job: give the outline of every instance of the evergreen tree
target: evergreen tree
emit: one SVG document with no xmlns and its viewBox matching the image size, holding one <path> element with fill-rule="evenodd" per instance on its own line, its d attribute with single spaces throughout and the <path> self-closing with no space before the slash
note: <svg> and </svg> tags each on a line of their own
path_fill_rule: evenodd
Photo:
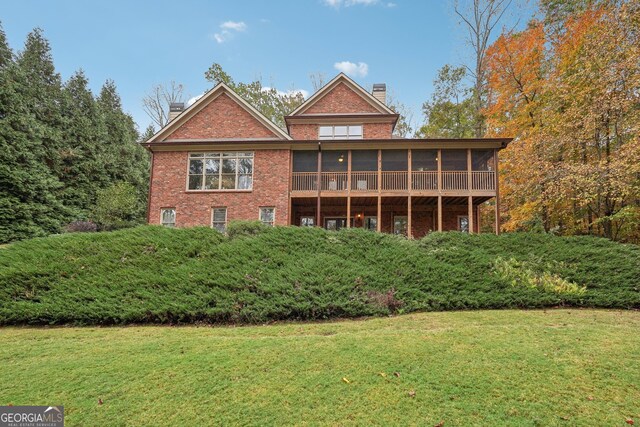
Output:
<svg viewBox="0 0 640 427">
<path fill-rule="evenodd" d="M 44 37 L 41 29 L 37 28 L 27 36 L 23 51 L 19 53 L 16 62 L 27 79 L 27 83 L 23 89 L 26 104 L 38 123 L 41 132 L 40 137 L 46 154 L 43 159 L 54 175 L 60 178 L 63 172 L 61 167 L 63 152 L 62 130 L 67 125 L 62 114 L 62 106 L 63 102 L 61 76 L 55 71 L 49 43 Z"/>
<path fill-rule="evenodd" d="M 56 176 L 51 173 L 46 162 L 47 154 L 45 143 L 50 132 L 39 121 L 33 111 L 34 107 L 31 103 L 31 91 L 29 75 L 15 61 L 3 33 L 0 30 L 0 100 L 0 242 L 4 242 L 44 235 L 57 232 L 67 216 L 66 208 L 55 197 L 61 186 Z"/>
<path fill-rule="evenodd" d="M 149 172 L 149 155 L 137 142 L 140 138 L 133 118 L 122 110 L 121 101 L 114 82 L 109 79 L 103 86 L 97 100 L 99 114 L 106 133 L 105 145 L 104 165 L 110 183 L 123 182 L 128 182 L 136 189 L 139 202 L 135 218 L 140 221 L 144 220 L 147 199 Z"/>
<path fill-rule="evenodd" d="M 103 142 L 106 136 L 98 111 L 97 103 L 88 87 L 88 80 L 82 71 L 77 71 L 64 86 L 64 94 L 63 115 L 67 124 L 63 130 L 64 148 L 61 160 L 62 174 L 60 178 L 65 186 L 60 197 L 65 205 L 73 209 L 77 217 L 85 218 L 95 202 L 98 190 L 107 186 L 110 182 L 104 167 Z"/>
</svg>

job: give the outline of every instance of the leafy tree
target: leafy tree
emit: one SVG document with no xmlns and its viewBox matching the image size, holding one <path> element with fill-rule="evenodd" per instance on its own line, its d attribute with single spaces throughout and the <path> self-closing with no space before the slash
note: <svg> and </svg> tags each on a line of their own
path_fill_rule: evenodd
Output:
<svg viewBox="0 0 640 427">
<path fill-rule="evenodd" d="M 248 102 L 257 109 L 274 123 L 284 129 L 286 126 L 284 122 L 284 117 L 294 110 L 305 101 L 302 93 L 296 91 L 282 92 L 272 87 L 264 87 L 260 78 L 250 83 L 235 82 L 223 69 L 220 64 L 214 63 L 205 74 L 205 78 L 217 85 L 222 82 L 227 85 Z"/>
<path fill-rule="evenodd" d="M 479 138 L 484 135 L 485 129 L 483 110 L 486 104 L 486 53 L 489 46 L 491 37 L 513 0 L 460 0 L 455 0 L 454 11 L 467 31 L 466 42 L 472 49 L 474 55 L 472 66 L 466 67 L 473 79 L 472 96 L 472 104 L 474 112 L 474 136 Z"/>
<path fill-rule="evenodd" d="M 92 215 L 92 220 L 99 224 L 102 229 L 107 230 L 129 227 L 140 222 L 137 190 L 132 184 L 125 182 L 121 182 L 110 185 L 106 188 L 98 190 L 97 199 Z"/>
<path fill-rule="evenodd" d="M 423 103 L 423 112 L 425 116 L 425 124 L 416 132 L 417 136 L 427 138 L 435 138 L 439 137 L 456 138 L 473 137 L 475 132 L 474 125 L 475 116 L 471 90 L 464 83 L 466 72 L 463 67 L 455 67 L 447 64 L 438 71 L 438 75 L 434 82 L 434 91 L 430 101 Z"/>
<path fill-rule="evenodd" d="M 604 2 L 596 6 L 570 13 L 560 21 L 561 31 L 534 21 L 521 33 L 507 33 L 500 37 L 489 50 L 489 104 L 485 110 L 491 134 L 516 136 L 515 142 L 503 153 L 502 184 L 504 201 L 509 213 L 508 229 L 519 229 L 540 221 L 546 231 L 554 230 L 567 234 L 591 233 L 619 240 L 637 240 L 637 233 L 629 231 L 640 203 L 640 140 L 637 136 L 640 128 L 640 71 L 637 66 L 640 61 L 640 4 L 633 2 Z"/>
</svg>

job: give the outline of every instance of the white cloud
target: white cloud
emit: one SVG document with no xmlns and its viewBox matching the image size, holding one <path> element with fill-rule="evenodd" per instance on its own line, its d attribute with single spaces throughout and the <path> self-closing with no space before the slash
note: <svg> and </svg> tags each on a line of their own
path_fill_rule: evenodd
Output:
<svg viewBox="0 0 640 427">
<path fill-rule="evenodd" d="M 343 6 L 346 7 L 361 5 L 366 6 L 374 5 L 380 3 L 380 0 L 323 0 L 323 3 L 326 5 L 337 9 Z"/>
<path fill-rule="evenodd" d="M 187 107 L 191 106 L 193 104 L 201 98 L 207 92 L 205 92 L 201 94 L 191 98 L 187 101 L 186 106 Z"/>
<path fill-rule="evenodd" d="M 221 31 L 212 35 L 213 39 L 218 43 L 221 44 L 233 38 L 235 32 L 243 32 L 247 29 L 247 25 L 242 21 L 237 22 L 233 21 L 227 21 L 219 25 Z"/>
<path fill-rule="evenodd" d="M 393 2 L 389 2 L 385 5 L 389 8 L 393 8 L 397 6 L 397 4 Z"/>
<path fill-rule="evenodd" d="M 300 93 L 305 99 L 309 96 L 309 92 L 307 90 L 301 89 L 294 89 L 286 91 L 281 91 L 276 89 L 277 93 L 282 96 L 287 95 L 293 95 L 297 93 Z M 268 91 L 272 89 L 269 87 L 264 87 L 263 86 L 262 91 Z"/>
<path fill-rule="evenodd" d="M 368 73 L 368 64 L 361 62 L 355 63 L 348 61 L 343 61 L 341 62 L 337 62 L 334 64 L 334 68 L 339 71 L 351 76 L 356 77 L 366 77 Z"/>
<path fill-rule="evenodd" d="M 220 25 L 220 28 L 224 30 L 232 30 L 240 32 L 244 31 L 247 29 L 247 25 L 243 22 L 241 22 L 227 21 Z"/>
</svg>

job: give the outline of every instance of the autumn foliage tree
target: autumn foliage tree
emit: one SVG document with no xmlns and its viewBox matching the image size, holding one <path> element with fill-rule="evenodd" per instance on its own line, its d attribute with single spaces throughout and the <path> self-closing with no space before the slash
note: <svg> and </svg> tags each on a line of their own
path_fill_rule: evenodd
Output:
<svg viewBox="0 0 640 427">
<path fill-rule="evenodd" d="M 485 113 L 489 135 L 514 136 L 515 140 L 503 154 L 501 179 L 508 230 L 528 229 L 536 225 L 565 234 L 595 234 L 618 240 L 637 241 L 640 237 L 640 95 L 640 5 L 635 2 L 618 2 L 602 1 L 565 16 L 559 23 L 556 18 L 553 28 L 535 20 L 522 32 L 502 34 L 487 52 L 489 100 Z"/>
</svg>

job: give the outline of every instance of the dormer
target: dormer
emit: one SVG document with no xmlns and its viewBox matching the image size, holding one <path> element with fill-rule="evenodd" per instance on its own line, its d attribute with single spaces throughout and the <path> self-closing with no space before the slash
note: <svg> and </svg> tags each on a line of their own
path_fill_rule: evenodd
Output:
<svg viewBox="0 0 640 427">
<path fill-rule="evenodd" d="M 386 86 L 378 84 L 374 86 L 374 94 L 370 93 L 344 74 L 342 72 L 320 89 L 289 115 L 285 117 L 288 133 L 293 139 L 302 140 L 324 140 L 331 139 L 340 140 L 363 139 L 392 139 L 392 133 L 399 116 L 384 104 L 385 100 Z"/>
</svg>

